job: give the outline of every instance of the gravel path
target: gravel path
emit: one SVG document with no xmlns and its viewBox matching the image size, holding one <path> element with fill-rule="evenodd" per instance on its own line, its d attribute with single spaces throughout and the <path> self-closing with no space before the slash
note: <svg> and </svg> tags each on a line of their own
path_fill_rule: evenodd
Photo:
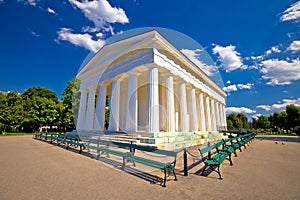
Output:
<svg viewBox="0 0 300 200">
<path fill-rule="evenodd" d="M 118 169 L 114 169 L 111 164 L 106 164 L 91 157 L 86 153 L 79 155 L 77 150 L 66 150 L 61 147 L 33 139 L 28 136 L 9 136 L 0 138 L 0 199 L 95 199 L 210 199 L 291 199 L 300 199 L 300 143 L 291 141 L 286 142 L 263 139 L 257 139 L 246 149 L 238 153 L 238 157 L 233 157 L 234 166 L 230 166 L 226 160 L 221 166 L 221 170 L 224 180 L 220 181 L 216 173 L 212 173 L 206 177 L 197 175 L 203 164 L 197 165 L 191 169 L 188 178 L 179 174 L 177 183 L 171 179 L 167 183 L 167 188 L 163 188 L 157 184 L 153 184 L 137 175 L 126 173 Z M 180 158 L 178 167 L 182 166 Z M 163 176 L 160 172 L 154 173 Z"/>
</svg>

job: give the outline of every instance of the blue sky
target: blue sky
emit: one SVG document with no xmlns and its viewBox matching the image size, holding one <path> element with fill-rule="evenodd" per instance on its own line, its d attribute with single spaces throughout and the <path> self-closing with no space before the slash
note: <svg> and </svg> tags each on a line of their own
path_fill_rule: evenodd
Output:
<svg viewBox="0 0 300 200">
<path fill-rule="evenodd" d="M 261 0 L 242 1 L 232 0 L 216 1 L 188 0 L 184 1 L 164 0 L 108 0 L 93 1 L 63 0 L 59 1 L 47 0 L 0 0 L 0 64 L 1 68 L 0 91 L 12 91 L 16 90 L 22 93 L 28 88 L 34 86 L 43 86 L 55 91 L 60 96 L 66 86 L 67 82 L 75 76 L 82 62 L 91 51 L 95 52 L 105 44 L 110 37 L 135 28 L 146 27 L 161 27 L 171 29 L 182 33 L 192 38 L 200 44 L 211 57 L 224 81 L 224 90 L 228 92 L 227 103 L 227 112 L 242 112 L 249 117 L 263 115 L 283 110 L 287 104 L 292 104 L 300 105 L 300 1 L 290 0 L 281 1 Z M 183 48 L 182 51 L 192 60 L 196 62 L 201 61 L 201 49 Z"/>
</svg>

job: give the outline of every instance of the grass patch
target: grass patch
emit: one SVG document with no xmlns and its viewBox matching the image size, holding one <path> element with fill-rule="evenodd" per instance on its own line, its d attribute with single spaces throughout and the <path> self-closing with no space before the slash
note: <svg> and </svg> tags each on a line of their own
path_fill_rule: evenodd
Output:
<svg viewBox="0 0 300 200">
<path fill-rule="evenodd" d="M 13 133 L 8 132 L 0 134 L 0 136 L 21 136 L 28 135 L 32 135 L 35 133 L 20 133 L 22 132 L 18 133 Z"/>
</svg>

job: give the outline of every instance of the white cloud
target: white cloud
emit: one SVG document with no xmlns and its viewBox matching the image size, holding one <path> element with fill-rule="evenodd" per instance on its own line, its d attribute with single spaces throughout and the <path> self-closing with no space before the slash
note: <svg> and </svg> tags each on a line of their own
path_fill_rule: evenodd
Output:
<svg viewBox="0 0 300 200">
<path fill-rule="evenodd" d="M 4 1 L 4 0 L 0 0 L 0 4 L 6 3 Z"/>
<path fill-rule="evenodd" d="M 271 105 L 260 105 L 256 106 L 256 108 L 260 108 L 266 110 L 266 111 L 277 110 L 283 110 L 285 109 L 287 105 L 293 104 L 297 106 L 300 106 L 300 98 L 296 98 L 298 99 L 284 99 L 283 98 L 282 103 L 278 103 Z"/>
<path fill-rule="evenodd" d="M 40 35 L 33 31 L 31 32 L 33 36 L 34 35 L 36 37 L 40 37 Z"/>
<path fill-rule="evenodd" d="M 19 2 L 25 2 L 23 3 L 28 4 L 35 7 L 39 1 L 40 0 L 16 0 Z"/>
<path fill-rule="evenodd" d="M 272 59 L 268 60 L 262 61 L 262 66 L 260 70 L 261 74 L 262 72 L 263 74 L 262 78 L 269 81 L 266 83 L 269 85 L 287 85 L 292 83 L 292 81 L 296 80 L 300 80 L 300 61 L 299 59 L 295 59 L 290 62 L 289 62 L 282 60 L 274 59 Z"/>
<path fill-rule="evenodd" d="M 93 40 L 91 35 L 87 34 L 88 33 L 82 34 L 75 34 L 71 32 L 73 30 L 66 28 L 61 28 L 58 32 L 58 40 L 61 40 L 68 41 L 77 46 L 83 47 L 88 50 L 95 52 L 99 50 L 104 44 L 105 46 L 105 40 L 100 39 L 96 40 Z"/>
<path fill-rule="evenodd" d="M 245 113 L 249 114 L 257 112 L 256 111 L 249 108 L 243 107 L 227 107 L 226 109 L 226 113 Z"/>
<path fill-rule="evenodd" d="M 251 59 L 254 60 L 262 60 L 263 58 L 263 56 L 261 55 L 257 56 L 251 56 Z"/>
<path fill-rule="evenodd" d="M 254 84 L 250 83 L 246 83 L 248 84 L 237 84 L 237 87 L 240 89 L 251 89 L 252 88 Z"/>
<path fill-rule="evenodd" d="M 229 93 L 229 92 L 233 91 L 237 91 L 237 87 L 234 83 L 233 85 L 231 85 L 224 87 L 223 88 L 224 91 Z"/>
<path fill-rule="evenodd" d="M 204 50 L 198 49 L 193 50 L 187 49 L 182 49 L 181 52 L 183 53 L 194 63 L 208 75 L 208 76 L 212 76 L 218 70 L 216 66 L 207 65 L 200 60 L 199 55 L 200 57 L 200 52 Z"/>
<path fill-rule="evenodd" d="M 52 14 L 56 14 L 56 13 L 53 9 L 49 8 L 47 8 L 47 12 Z"/>
<path fill-rule="evenodd" d="M 233 91 L 237 91 L 238 89 L 242 90 L 243 89 L 250 89 L 252 88 L 254 84 L 248 83 L 246 84 L 234 84 L 224 87 L 223 88 L 224 91 L 229 93 L 229 92 Z"/>
<path fill-rule="evenodd" d="M 282 51 L 280 50 L 279 49 L 277 46 L 272 46 L 274 47 L 270 47 L 272 48 L 268 50 L 264 53 L 267 55 L 269 55 L 275 52 L 275 53 L 279 53 Z"/>
<path fill-rule="evenodd" d="M 296 21 L 300 19 L 300 1 L 297 2 L 293 4 L 283 12 L 281 17 L 280 20 L 284 22 L 285 21 L 292 21 L 296 20 Z"/>
<path fill-rule="evenodd" d="M 271 106 L 267 105 L 260 105 L 256 106 L 256 108 L 260 108 L 266 110 L 266 111 L 270 111 L 271 110 Z"/>
<path fill-rule="evenodd" d="M 239 53 L 235 50 L 236 48 L 236 47 L 231 45 L 224 47 L 217 45 L 213 48 L 213 53 L 216 54 L 218 54 L 218 59 L 221 63 L 221 67 L 227 72 L 233 71 L 239 69 L 247 69 L 247 66 L 243 65 L 242 60 Z"/>
<path fill-rule="evenodd" d="M 226 83 L 226 84 L 230 84 L 231 82 L 229 79 Z"/>
<path fill-rule="evenodd" d="M 288 48 L 288 50 L 296 52 L 296 51 L 300 51 L 300 40 L 296 40 L 292 42 Z"/>
<path fill-rule="evenodd" d="M 93 32 L 101 30 L 109 31 L 113 34 L 113 29 L 110 24 L 117 23 L 119 23 L 124 24 L 129 22 L 129 20 L 126 15 L 124 10 L 121 8 L 112 7 L 107 0 L 91 1 L 84 0 L 80 2 L 76 0 L 69 0 L 69 2 L 79 8 L 89 20 L 93 22 L 95 26 L 95 28 L 87 27 L 85 29 L 90 31 Z"/>
<path fill-rule="evenodd" d="M 261 116 L 263 115 L 261 114 L 254 114 L 256 115 L 252 115 L 251 118 L 253 118 L 257 119 Z"/>
</svg>

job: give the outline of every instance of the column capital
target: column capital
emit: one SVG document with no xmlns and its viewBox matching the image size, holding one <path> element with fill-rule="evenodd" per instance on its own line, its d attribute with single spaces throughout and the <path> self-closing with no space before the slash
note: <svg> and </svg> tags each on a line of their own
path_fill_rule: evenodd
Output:
<svg viewBox="0 0 300 200">
<path fill-rule="evenodd" d="M 128 75 L 124 73 L 120 74 L 119 74 L 112 79 L 112 81 L 121 81 L 125 78 L 129 76 Z"/>
<path fill-rule="evenodd" d="M 134 69 L 127 72 L 128 77 L 129 75 L 133 75 L 138 76 L 142 74 L 142 73 L 137 71 Z"/>
<path fill-rule="evenodd" d="M 154 68 L 158 68 L 159 66 L 157 64 L 153 63 L 146 65 L 148 69 L 149 70 Z"/>
<path fill-rule="evenodd" d="M 88 93 L 89 89 L 88 88 L 85 88 L 78 90 L 82 93 Z"/>
<path fill-rule="evenodd" d="M 107 81 L 103 81 L 97 84 L 100 86 L 107 86 L 111 83 L 110 82 L 106 80 Z"/>
<path fill-rule="evenodd" d="M 91 91 L 95 91 L 97 87 L 97 83 L 96 85 L 93 85 L 88 88 L 90 92 Z"/>
</svg>

